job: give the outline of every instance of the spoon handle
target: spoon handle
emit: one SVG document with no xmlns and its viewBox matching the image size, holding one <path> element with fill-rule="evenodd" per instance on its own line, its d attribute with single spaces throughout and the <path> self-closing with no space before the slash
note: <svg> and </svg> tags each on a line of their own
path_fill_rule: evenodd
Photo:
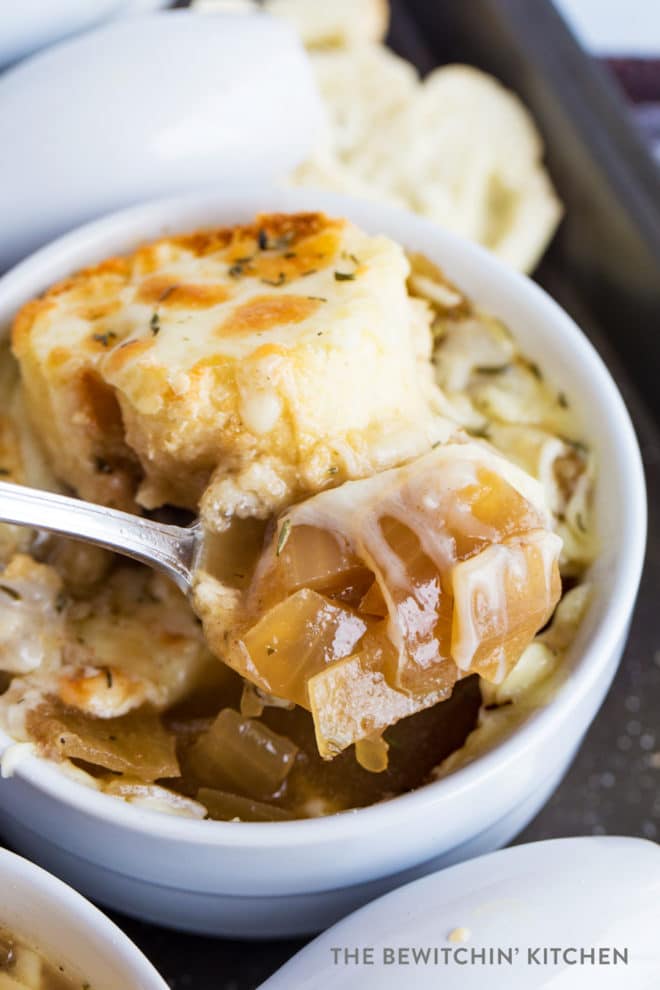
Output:
<svg viewBox="0 0 660 990">
<path fill-rule="evenodd" d="M 185 528 L 144 519 L 138 516 L 69 497 L 0 481 L 0 522 L 34 527 L 93 544 L 130 557 L 158 569 L 172 579 L 185 594 L 189 592 L 197 554 L 201 544 L 201 530 L 197 525 Z"/>
</svg>

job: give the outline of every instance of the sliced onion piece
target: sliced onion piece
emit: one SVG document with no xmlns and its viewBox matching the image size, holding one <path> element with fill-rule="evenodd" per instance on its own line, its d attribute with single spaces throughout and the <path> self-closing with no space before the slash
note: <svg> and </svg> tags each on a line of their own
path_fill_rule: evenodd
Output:
<svg viewBox="0 0 660 990">
<path fill-rule="evenodd" d="M 450 647 L 452 612 L 452 598 L 442 587 L 442 576 L 437 566 L 423 550 L 418 536 L 406 525 L 390 516 L 380 521 L 383 534 L 403 565 L 407 579 L 404 585 L 393 583 L 388 590 L 394 613 L 393 619 L 398 635 L 392 638 L 402 645 L 395 667 L 387 676 L 392 684 L 405 691 L 423 693 L 441 688 L 446 681 L 447 673 L 445 666 L 451 663 Z"/>
<path fill-rule="evenodd" d="M 549 619 L 559 598 L 561 587 L 558 565 L 561 540 L 557 535 L 544 530 L 536 530 L 491 546 L 475 556 L 456 565 L 452 573 L 454 608 L 451 653 L 462 673 L 478 673 L 488 680 L 499 684 L 513 667 L 534 635 Z"/>
<path fill-rule="evenodd" d="M 146 706 L 119 717 L 106 719 L 93 717 L 63 705 L 57 699 L 50 699 L 27 715 L 26 723 L 29 733 L 52 759 L 75 759 L 116 772 L 129 774 L 145 782 L 152 782 L 159 779 L 177 777 L 180 771 L 175 752 L 175 737 L 165 730 L 156 712 Z"/>
<path fill-rule="evenodd" d="M 269 583 L 277 586 L 287 595 L 302 588 L 314 589 L 329 596 L 361 581 L 367 586 L 373 578 L 355 555 L 351 553 L 345 540 L 339 535 L 325 529 L 304 525 L 284 529 L 287 521 L 285 517 L 276 539 L 281 550 L 275 556 L 274 566 L 269 576 Z"/>
<path fill-rule="evenodd" d="M 210 787 L 227 788 L 250 797 L 258 798 L 271 796 L 277 792 L 293 766 L 298 749 L 289 739 L 274 732 L 255 720 L 241 716 L 237 711 L 227 708 L 222 710 L 209 730 L 200 737 L 192 747 L 188 755 L 189 764 L 197 780 Z"/>
<path fill-rule="evenodd" d="M 370 617 L 385 618 L 388 612 L 384 597 L 378 582 L 374 580 L 359 604 L 358 609 L 360 613 Z"/>
<path fill-rule="evenodd" d="M 389 726 L 403 718 L 446 699 L 451 695 L 456 678 L 456 666 L 450 662 L 444 666 L 445 683 L 425 695 L 415 695 L 392 688 L 386 680 L 383 671 L 386 665 L 382 647 L 375 635 L 370 634 L 365 639 L 360 652 L 329 666 L 309 680 L 308 689 L 319 752 L 323 758 L 332 758 L 352 744 L 369 737 L 377 736 Z"/>
<path fill-rule="evenodd" d="M 290 820 L 295 817 L 293 813 L 273 804 L 257 801 L 231 793 L 209 788 L 201 788 L 197 794 L 197 800 L 207 808 L 210 819 L 223 821 L 264 822 L 283 821 Z"/>
<path fill-rule="evenodd" d="M 307 681 L 326 665 L 351 654 L 367 628 L 366 621 L 351 610 L 309 589 L 303 589 L 276 605 L 233 646 L 229 654 L 229 660 L 243 675 L 274 696 L 287 699 L 308 708 Z"/>
<path fill-rule="evenodd" d="M 321 492 L 293 506 L 273 525 L 245 595 L 226 609 L 218 625 L 217 652 L 259 689 L 312 710 L 321 755 L 331 756 L 352 743 L 372 737 L 400 719 L 448 697 L 458 674 L 475 672 L 496 680 L 505 675 L 549 616 L 561 592 L 557 567 L 560 540 L 550 533 L 551 518 L 538 483 L 487 445 L 458 438 L 401 467 Z M 205 621 L 211 640 L 216 631 Z M 206 620 L 215 613 L 205 605 Z"/>
<path fill-rule="evenodd" d="M 456 520 L 454 531 L 457 560 L 473 555 L 474 551 L 489 542 L 503 540 L 510 536 L 543 527 L 544 519 L 539 510 L 501 475 L 489 468 L 481 467 L 477 472 L 477 483 L 461 491 L 464 519 L 463 526 Z M 474 523 L 482 523 L 485 528 L 480 534 Z M 489 529 L 490 533 L 488 541 L 485 536 Z M 469 506 L 469 514 L 465 511 Z"/>
</svg>

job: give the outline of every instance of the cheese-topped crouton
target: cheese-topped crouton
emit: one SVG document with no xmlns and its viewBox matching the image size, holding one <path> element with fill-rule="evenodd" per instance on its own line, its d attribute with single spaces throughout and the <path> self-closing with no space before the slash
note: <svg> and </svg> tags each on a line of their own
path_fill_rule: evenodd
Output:
<svg viewBox="0 0 660 990">
<path fill-rule="evenodd" d="M 31 414 L 58 476 L 85 498 L 114 506 L 151 508 L 168 503 L 197 510 L 201 497 L 207 524 L 220 529 L 233 514 L 264 517 L 293 498 L 405 461 L 447 436 L 450 428 L 431 412 L 429 379 L 420 379 L 419 354 L 420 315 L 405 287 L 410 266 L 401 247 L 383 236 L 369 236 L 350 223 L 317 214 L 259 216 L 253 224 L 164 239 L 77 274 L 24 307 L 14 324 L 13 347 L 21 368 Z"/>
</svg>

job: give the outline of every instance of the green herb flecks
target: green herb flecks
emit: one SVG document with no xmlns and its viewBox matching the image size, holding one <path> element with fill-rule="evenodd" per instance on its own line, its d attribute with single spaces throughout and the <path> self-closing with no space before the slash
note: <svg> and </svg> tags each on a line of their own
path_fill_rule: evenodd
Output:
<svg viewBox="0 0 660 990">
<path fill-rule="evenodd" d="M 261 279 L 262 283 L 271 286 L 276 287 L 280 287 L 286 283 L 286 276 L 284 272 L 279 272 L 278 276 L 276 280 L 265 279 Z"/>
<path fill-rule="evenodd" d="M 525 360 L 525 365 L 532 375 L 539 381 L 543 381 L 543 375 L 538 365 L 534 362 L 529 360 Z"/>
<path fill-rule="evenodd" d="M 490 433 L 488 425 L 481 427 L 466 427 L 467 433 L 474 438 L 481 439 L 490 439 Z"/>
<path fill-rule="evenodd" d="M 153 335 L 156 336 L 158 335 L 161 329 L 160 316 L 158 312 L 154 311 L 151 317 L 150 322 L 150 328 Z"/>
<path fill-rule="evenodd" d="M 117 339 L 117 334 L 112 331 L 110 331 L 103 333 L 95 333 L 93 336 L 93 340 L 98 343 L 107 348 L 111 343 Z"/>
<path fill-rule="evenodd" d="M 497 366 L 477 366 L 473 369 L 477 374 L 488 376 L 495 376 L 504 373 L 510 369 L 512 365 L 509 363 Z"/>
<path fill-rule="evenodd" d="M 283 521 L 280 531 L 276 549 L 276 556 L 280 556 L 289 538 L 291 529 L 291 520 L 288 518 Z"/>
<path fill-rule="evenodd" d="M 15 601 L 21 601 L 22 597 L 20 593 L 15 589 L 10 586 L 4 584 L 0 584 L 0 592 L 6 595 Z"/>
<path fill-rule="evenodd" d="M 355 280 L 355 273 L 350 273 L 335 271 L 334 276 L 335 281 L 339 282 L 350 281 Z"/>
</svg>

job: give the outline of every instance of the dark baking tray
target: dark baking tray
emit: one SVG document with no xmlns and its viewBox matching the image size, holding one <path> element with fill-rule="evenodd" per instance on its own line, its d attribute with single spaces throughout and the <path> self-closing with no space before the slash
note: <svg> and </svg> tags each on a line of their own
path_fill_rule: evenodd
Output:
<svg viewBox="0 0 660 990">
<path fill-rule="evenodd" d="M 628 119 L 620 94 L 598 65 L 584 54 L 548 0 L 394 0 L 389 44 L 425 72 L 444 62 L 465 61 L 492 73 L 524 97 L 544 135 L 550 170 L 567 211 L 560 231 L 535 277 L 574 316 L 602 354 L 624 394 L 636 424 L 646 465 L 650 512 L 649 547 L 643 581 L 626 653 L 616 680 L 569 773 L 550 802 L 516 841 L 582 834 L 625 834 L 660 839 L 660 754 L 660 695 L 660 616 L 657 601 L 660 573 L 660 394 L 657 379 L 660 368 L 660 174 Z M 247 943 L 180 935 L 118 916 L 117 920 L 177 990 L 252 990 L 304 944 L 298 940 Z"/>
</svg>

